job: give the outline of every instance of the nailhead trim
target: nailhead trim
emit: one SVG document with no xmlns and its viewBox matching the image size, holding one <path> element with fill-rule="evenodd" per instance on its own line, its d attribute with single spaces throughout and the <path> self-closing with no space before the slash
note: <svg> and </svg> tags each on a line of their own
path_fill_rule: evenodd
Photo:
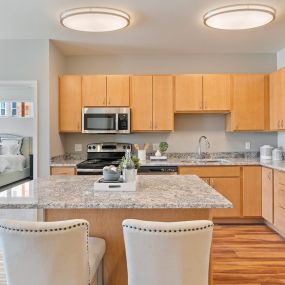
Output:
<svg viewBox="0 0 285 285">
<path fill-rule="evenodd" d="M 170 233 L 175 232 L 173 233 L 180 232 L 186 232 L 204 230 L 208 228 L 215 226 L 212 224 L 207 226 L 194 228 L 187 229 L 169 230 L 162 230 L 152 229 L 140 228 L 133 226 L 123 225 L 124 228 L 128 228 L 140 231 L 149 232 L 159 232 Z"/>
<path fill-rule="evenodd" d="M 3 229 L 9 231 L 25 232 L 36 233 L 49 232 L 66 231 L 66 230 L 82 226 L 86 226 L 87 228 L 87 235 L 89 231 L 88 226 L 88 224 L 84 223 L 79 223 L 72 226 L 65 227 L 61 228 L 47 229 L 41 229 L 37 230 L 33 229 L 25 229 L 13 228 L 6 226 L 0 225 L 0 229 Z"/>
</svg>

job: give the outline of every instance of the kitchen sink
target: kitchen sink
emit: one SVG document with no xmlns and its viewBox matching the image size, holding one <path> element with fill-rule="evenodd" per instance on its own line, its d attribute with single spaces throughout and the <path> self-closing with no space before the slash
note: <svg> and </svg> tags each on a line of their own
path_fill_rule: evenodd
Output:
<svg viewBox="0 0 285 285">
<path fill-rule="evenodd" d="M 229 161 L 225 159 L 190 159 L 188 160 L 182 160 L 181 162 L 195 163 L 199 164 L 197 163 L 229 163 Z"/>
</svg>

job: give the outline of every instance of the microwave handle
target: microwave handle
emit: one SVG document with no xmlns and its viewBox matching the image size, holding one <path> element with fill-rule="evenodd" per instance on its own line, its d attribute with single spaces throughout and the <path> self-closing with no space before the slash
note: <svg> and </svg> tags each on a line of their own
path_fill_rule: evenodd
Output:
<svg viewBox="0 0 285 285">
<path fill-rule="evenodd" d="M 116 113 L 116 131 L 120 130 L 119 129 L 119 115 L 120 114 Z"/>
</svg>

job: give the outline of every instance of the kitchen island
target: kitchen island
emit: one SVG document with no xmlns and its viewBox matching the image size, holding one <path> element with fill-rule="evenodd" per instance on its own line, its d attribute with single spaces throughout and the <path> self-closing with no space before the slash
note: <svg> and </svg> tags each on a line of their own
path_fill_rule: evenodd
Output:
<svg viewBox="0 0 285 285">
<path fill-rule="evenodd" d="M 229 208 L 233 206 L 229 201 L 199 178 L 193 175 L 174 176 L 172 175 L 154 176 L 143 175 L 138 177 L 137 184 L 137 192 L 94 192 L 93 185 L 98 176 L 75 176 L 71 177 L 61 176 L 52 176 L 39 179 L 19 185 L 16 192 L 13 188 L 0 192 L 0 209 L 44 209 L 44 221 L 52 221 L 68 219 L 81 218 L 88 220 L 90 224 L 90 235 L 106 239 L 107 248 L 104 260 L 104 275 L 105 285 L 127 285 L 127 271 L 121 223 L 124 219 L 131 218 L 158 221 L 177 221 L 201 219 L 211 219 L 211 209 L 220 208 Z M 17 193 L 16 198 L 13 193 Z"/>
</svg>

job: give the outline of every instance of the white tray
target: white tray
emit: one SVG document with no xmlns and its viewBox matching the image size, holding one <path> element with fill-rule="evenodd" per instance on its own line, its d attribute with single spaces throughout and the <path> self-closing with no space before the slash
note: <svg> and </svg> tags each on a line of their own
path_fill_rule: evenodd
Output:
<svg viewBox="0 0 285 285">
<path fill-rule="evenodd" d="M 158 161 L 167 160 L 167 156 L 150 156 L 150 160 L 153 160 L 156 161 L 154 160 Z"/>
<path fill-rule="evenodd" d="M 119 191 L 132 192 L 136 191 L 136 181 L 127 183 L 121 182 L 99 182 L 103 179 L 101 178 L 94 182 L 94 191 L 108 191 L 117 192 Z"/>
</svg>

